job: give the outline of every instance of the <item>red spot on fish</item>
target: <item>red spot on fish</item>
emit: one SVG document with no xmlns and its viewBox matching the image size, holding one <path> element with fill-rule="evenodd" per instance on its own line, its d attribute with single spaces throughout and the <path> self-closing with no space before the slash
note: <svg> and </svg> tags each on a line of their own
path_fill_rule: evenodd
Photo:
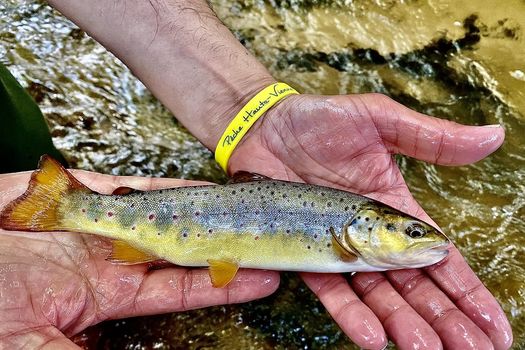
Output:
<svg viewBox="0 0 525 350">
<path fill-rule="evenodd" d="M 259 236 L 255 236 L 255 240 L 258 240 L 259 238 Z"/>
<path fill-rule="evenodd" d="M 148 217 L 148 218 L 150 221 L 154 220 L 155 216 L 154 214 L 150 214 Z"/>
<path fill-rule="evenodd" d="M 107 212 L 107 216 L 110 217 L 111 217 L 115 214 L 112 212 Z"/>
</svg>

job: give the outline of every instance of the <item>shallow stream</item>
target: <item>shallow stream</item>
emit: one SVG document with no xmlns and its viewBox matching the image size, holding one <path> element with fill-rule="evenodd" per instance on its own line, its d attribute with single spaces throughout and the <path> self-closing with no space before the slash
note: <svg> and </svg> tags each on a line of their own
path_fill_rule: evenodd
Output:
<svg viewBox="0 0 525 350">
<path fill-rule="evenodd" d="M 472 166 L 444 168 L 401 157 L 399 161 L 412 192 L 425 209 L 451 237 L 481 279 L 501 303 L 513 326 L 516 349 L 525 347 L 525 134 L 525 2 L 521 0 L 492 1 L 482 0 L 460 2 L 448 0 L 395 1 L 391 0 L 360 1 L 284 0 L 213 0 L 218 15 L 279 80 L 287 82 L 302 92 L 325 94 L 381 92 L 416 110 L 442 118 L 468 124 L 502 124 L 506 130 L 506 143 L 493 156 Z M 197 142 L 119 61 L 70 22 L 39 1 L 1 0 L 0 5 L 0 60 L 30 92 L 43 110 L 57 148 L 63 152 L 72 167 L 120 175 L 166 176 L 222 182 L 226 178 L 213 161 L 211 153 Z M 184 313 L 107 322 L 87 330 L 75 339 L 89 348 L 163 349 L 250 348 L 349 348 L 353 347 L 301 281 L 293 274 L 285 274 L 279 292 L 263 300 L 241 305 L 218 307 Z"/>
</svg>

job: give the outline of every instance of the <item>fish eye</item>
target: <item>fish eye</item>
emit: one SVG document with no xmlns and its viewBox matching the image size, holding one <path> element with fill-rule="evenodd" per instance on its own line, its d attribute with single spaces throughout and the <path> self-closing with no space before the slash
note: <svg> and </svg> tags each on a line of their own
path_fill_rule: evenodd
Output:
<svg viewBox="0 0 525 350">
<path fill-rule="evenodd" d="M 418 224 L 411 224 L 405 229 L 406 234 L 412 238 L 421 238 L 425 236 L 427 232 L 425 228 L 422 225 Z"/>
</svg>

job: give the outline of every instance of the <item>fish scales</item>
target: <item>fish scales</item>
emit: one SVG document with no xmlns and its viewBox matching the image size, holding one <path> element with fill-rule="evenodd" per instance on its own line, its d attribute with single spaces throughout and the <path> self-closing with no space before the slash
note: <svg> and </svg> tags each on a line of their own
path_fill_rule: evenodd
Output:
<svg viewBox="0 0 525 350">
<path fill-rule="evenodd" d="M 224 287 L 233 279 L 239 267 L 280 270 L 322 272 L 378 271 L 383 270 L 426 266 L 439 261 L 447 255 L 448 239 L 440 232 L 424 222 L 371 199 L 344 191 L 319 186 L 268 179 L 260 175 L 247 173 L 235 174 L 231 184 L 186 187 L 144 192 L 123 188 L 117 189 L 114 195 L 102 195 L 91 190 L 77 180 L 55 160 L 44 156 L 41 160 L 39 169 L 33 173 L 26 192 L 3 208 L 0 214 L 0 229 L 44 232 L 53 231 L 66 231 L 99 235 L 114 239 L 112 252 L 108 259 L 116 263 L 141 263 L 161 258 L 182 266 L 208 266 L 213 286 Z"/>
<path fill-rule="evenodd" d="M 110 196 L 95 194 L 74 194 L 60 209 L 63 216 L 63 223 L 68 230 L 85 232 L 128 241 L 134 246 L 180 265 L 191 266 L 206 266 L 209 259 L 226 259 L 236 261 L 242 267 L 322 272 L 338 268 L 347 270 L 333 246 L 330 227 L 340 230 L 348 219 L 356 213 L 356 209 L 372 200 L 346 192 L 317 186 L 272 180 L 233 184 L 187 187 Z"/>
</svg>

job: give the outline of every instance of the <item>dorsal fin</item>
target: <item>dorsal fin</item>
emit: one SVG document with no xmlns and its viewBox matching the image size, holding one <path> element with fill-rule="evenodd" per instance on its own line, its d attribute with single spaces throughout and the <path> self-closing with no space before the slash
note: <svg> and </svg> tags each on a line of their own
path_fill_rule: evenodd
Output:
<svg viewBox="0 0 525 350">
<path fill-rule="evenodd" d="M 351 251 L 344 247 L 342 243 L 337 236 L 337 235 L 334 228 L 330 226 L 330 231 L 332 235 L 332 246 L 337 255 L 344 261 L 347 262 L 352 262 L 357 260 L 358 258 L 357 254 L 355 252 Z"/>
<path fill-rule="evenodd" d="M 257 173 L 253 173 L 246 171 L 238 171 L 231 177 L 227 183 L 228 184 L 241 183 L 257 181 L 271 180 L 271 178 L 265 176 Z"/>
<path fill-rule="evenodd" d="M 127 195 L 131 193 L 139 192 L 141 191 L 128 187 L 124 186 L 120 186 L 122 187 L 119 187 L 114 190 L 113 189 L 112 195 Z"/>
</svg>

